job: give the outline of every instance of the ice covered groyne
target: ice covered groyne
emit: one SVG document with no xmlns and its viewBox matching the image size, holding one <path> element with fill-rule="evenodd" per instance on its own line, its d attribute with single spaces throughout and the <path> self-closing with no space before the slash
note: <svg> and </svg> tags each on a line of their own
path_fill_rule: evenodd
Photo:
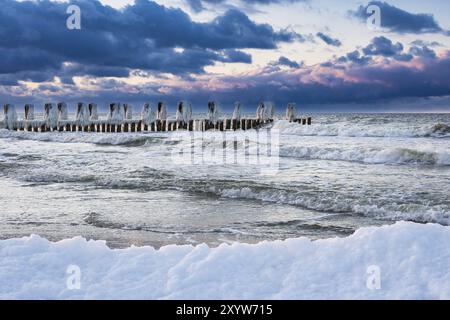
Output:
<svg viewBox="0 0 450 320">
<path fill-rule="evenodd" d="M 208 113 L 205 119 L 193 119 L 192 114 L 192 105 L 187 102 L 180 102 L 177 107 L 175 119 L 168 119 L 165 104 L 160 101 L 154 110 L 150 103 L 145 103 L 139 116 L 133 118 L 132 106 L 128 104 L 110 103 L 106 119 L 100 119 L 97 110 L 97 105 L 92 103 L 88 104 L 82 103 L 77 103 L 75 119 L 69 119 L 67 103 L 49 103 L 45 104 L 43 119 L 36 119 L 33 105 L 27 104 L 24 111 L 24 117 L 20 120 L 14 105 L 8 104 L 4 105 L 4 120 L 0 123 L 0 127 L 10 130 L 36 132 L 115 132 L 140 132 L 144 131 L 159 132 L 166 132 L 182 130 L 195 131 L 201 131 L 216 130 L 216 131 L 257 129 L 275 121 L 275 108 L 272 102 L 261 102 L 256 111 L 256 117 L 246 118 L 241 117 L 241 104 L 236 102 L 233 114 L 230 118 L 221 117 L 219 111 L 219 105 L 211 100 L 208 104 Z M 312 121 L 311 117 L 298 118 L 295 114 L 295 104 L 289 103 L 286 113 L 286 120 L 304 125 L 311 125 Z"/>
</svg>

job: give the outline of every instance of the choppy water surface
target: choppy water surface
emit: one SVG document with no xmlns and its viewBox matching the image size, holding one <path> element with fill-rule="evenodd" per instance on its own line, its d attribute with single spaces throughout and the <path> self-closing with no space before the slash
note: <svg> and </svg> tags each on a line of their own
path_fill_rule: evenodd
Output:
<svg viewBox="0 0 450 320">
<path fill-rule="evenodd" d="M 222 152 L 224 133 L 212 132 L 191 136 L 186 133 L 105 134 L 101 133 L 35 133 L 0 131 L 0 235 L 1 239 L 24 236 L 33 233 L 55 240 L 81 235 L 88 238 L 107 240 L 111 247 L 150 244 L 158 247 L 162 245 L 205 242 L 212 245 L 234 241 L 254 242 L 303 236 L 321 238 L 348 235 L 361 226 L 379 225 L 401 220 L 450 224 L 450 115 L 338 114 L 313 115 L 313 126 L 301 126 L 277 120 L 272 127 L 272 136 L 279 134 L 279 155 L 276 172 L 264 174 L 264 165 L 251 162 L 213 161 L 234 153 L 233 140 L 239 148 L 249 133 L 227 133 L 225 137 L 227 154 Z M 187 158 L 178 156 L 181 150 L 197 150 Z M 259 146 L 254 140 L 247 151 L 255 154 Z M 265 148 L 267 141 L 258 141 Z"/>
</svg>

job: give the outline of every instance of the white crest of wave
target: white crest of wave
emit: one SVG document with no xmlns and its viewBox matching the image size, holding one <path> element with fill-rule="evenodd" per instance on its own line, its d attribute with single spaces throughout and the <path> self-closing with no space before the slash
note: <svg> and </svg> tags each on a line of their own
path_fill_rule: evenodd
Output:
<svg viewBox="0 0 450 320">
<path fill-rule="evenodd" d="M 348 122 L 346 121 L 330 123 L 319 123 L 309 126 L 302 126 L 285 120 L 275 121 L 273 128 L 279 130 L 283 134 L 288 134 L 306 136 L 332 136 L 355 137 L 403 137 L 407 138 L 428 137 L 450 137 L 450 126 L 442 123 L 417 125 L 405 124 L 407 125 L 400 125 L 394 122 L 389 124 L 370 124 L 358 122 Z"/>
<path fill-rule="evenodd" d="M 363 147 L 349 147 L 341 146 L 337 147 L 321 146 L 290 146 L 286 147 L 282 147 L 280 151 L 280 155 L 290 157 L 309 159 L 332 160 L 340 161 L 359 162 L 370 164 L 402 164 L 425 165 L 450 166 L 450 151 L 448 148 L 444 149 L 422 149 L 424 150 L 410 148 L 392 147 L 386 146 L 385 148 L 365 146 Z"/>
</svg>

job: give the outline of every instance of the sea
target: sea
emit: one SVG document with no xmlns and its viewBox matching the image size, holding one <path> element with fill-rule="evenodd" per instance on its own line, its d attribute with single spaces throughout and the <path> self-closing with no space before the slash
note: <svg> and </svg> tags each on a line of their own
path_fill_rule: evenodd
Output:
<svg viewBox="0 0 450 320">
<path fill-rule="evenodd" d="M 54 241 L 80 236 L 90 239 L 103 240 L 112 248 L 149 245 L 158 248 L 165 245 L 206 243 L 210 246 L 236 242 L 253 243 L 301 237 L 316 239 L 348 236 L 361 227 L 387 225 L 401 220 L 450 225 L 450 114 L 392 114 L 311 113 L 312 125 L 303 125 L 279 119 L 256 130 L 237 131 L 112 133 L 54 132 L 41 133 L 0 130 L 0 239 L 17 238 L 36 234 Z"/>
</svg>

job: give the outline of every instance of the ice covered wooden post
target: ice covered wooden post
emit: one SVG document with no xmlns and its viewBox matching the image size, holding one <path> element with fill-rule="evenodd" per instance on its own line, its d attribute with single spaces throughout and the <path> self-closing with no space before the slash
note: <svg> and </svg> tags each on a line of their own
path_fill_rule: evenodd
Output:
<svg viewBox="0 0 450 320">
<path fill-rule="evenodd" d="M 124 120 L 122 126 L 122 131 L 125 132 L 129 132 L 131 128 L 130 127 L 130 123 L 133 117 L 133 110 L 131 105 L 127 104 L 123 104 L 124 114 Z"/>
<path fill-rule="evenodd" d="M 57 122 L 58 122 L 57 126 L 59 131 L 70 131 L 70 125 L 68 119 L 68 108 L 66 103 L 62 102 L 61 102 L 57 104 Z"/>
<path fill-rule="evenodd" d="M 290 121 L 288 122 L 293 122 L 295 120 L 296 116 L 296 107 L 295 103 L 288 103 L 286 111 L 286 120 Z"/>
<path fill-rule="evenodd" d="M 94 132 L 99 132 L 101 128 L 100 129 L 101 125 L 98 121 L 99 117 L 98 116 L 97 104 L 93 103 L 89 103 L 88 105 L 89 117 L 90 124 L 89 131 Z"/>
<path fill-rule="evenodd" d="M 256 113 L 256 120 L 257 124 L 266 123 L 274 118 L 275 112 L 275 107 L 273 103 L 271 102 L 261 102 L 258 106 Z"/>
<path fill-rule="evenodd" d="M 124 110 L 123 106 L 119 103 L 114 103 L 110 104 L 110 109 L 108 115 L 107 122 L 108 120 L 110 132 L 121 132 L 121 125 L 124 119 Z"/>
<path fill-rule="evenodd" d="M 24 126 L 26 131 L 33 131 L 33 125 L 32 121 L 36 120 L 35 119 L 34 110 L 34 105 L 32 104 L 26 104 L 24 108 Z"/>
<path fill-rule="evenodd" d="M 144 128 L 144 131 L 154 131 L 155 127 L 156 115 L 154 111 L 152 109 L 150 103 L 145 103 L 143 106 L 141 113 L 141 129 L 143 124 Z M 139 124 L 138 127 L 139 132 L 139 128 Z"/>
<path fill-rule="evenodd" d="M 32 104 L 26 104 L 24 108 L 24 118 L 26 121 L 30 121 L 35 120 L 34 107 L 34 105 Z"/>
<path fill-rule="evenodd" d="M 5 104 L 4 107 L 4 124 L 6 129 L 11 130 L 15 130 L 17 127 L 17 120 L 18 120 L 15 106 L 11 104 Z"/>
<path fill-rule="evenodd" d="M 76 121 L 77 124 L 80 130 L 87 132 L 88 130 L 89 120 L 90 116 L 88 108 L 88 106 L 84 103 L 79 102 L 77 106 Z"/>
<path fill-rule="evenodd" d="M 232 128 L 230 129 L 236 130 L 240 128 L 241 112 L 241 106 L 240 102 L 236 102 L 235 104 L 233 113 L 231 121 L 232 122 L 231 126 Z M 228 130 L 228 125 L 227 128 Z"/>
<path fill-rule="evenodd" d="M 273 102 L 266 102 L 265 115 L 265 119 L 262 121 L 266 122 L 270 120 L 273 120 L 276 112 L 276 108 Z"/>
<path fill-rule="evenodd" d="M 184 129 L 188 129 L 188 125 L 189 125 L 192 119 L 192 107 L 191 103 L 184 101 L 180 101 L 177 106 L 176 117 L 176 124 L 175 122 L 176 127 L 171 129 L 177 129 L 175 130 Z"/>
<path fill-rule="evenodd" d="M 156 112 L 156 131 L 165 131 L 166 127 L 167 116 L 167 112 L 165 103 L 162 102 L 158 102 L 158 104 Z"/>
<path fill-rule="evenodd" d="M 217 125 L 219 117 L 219 105 L 215 101 L 211 101 L 209 102 L 208 103 L 208 113 L 207 118 L 208 122 L 206 125 L 206 130 L 211 129 L 217 129 Z"/>
<path fill-rule="evenodd" d="M 46 123 L 41 126 L 41 132 L 58 130 L 57 129 L 58 118 L 57 111 L 57 107 L 55 104 L 51 103 L 46 103 L 44 106 L 44 122 Z"/>
<path fill-rule="evenodd" d="M 90 103 L 88 106 L 89 110 L 90 120 L 93 121 L 97 121 L 99 119 L 98 112 L 97 104 L 95 103 Z"/>
</svg>

